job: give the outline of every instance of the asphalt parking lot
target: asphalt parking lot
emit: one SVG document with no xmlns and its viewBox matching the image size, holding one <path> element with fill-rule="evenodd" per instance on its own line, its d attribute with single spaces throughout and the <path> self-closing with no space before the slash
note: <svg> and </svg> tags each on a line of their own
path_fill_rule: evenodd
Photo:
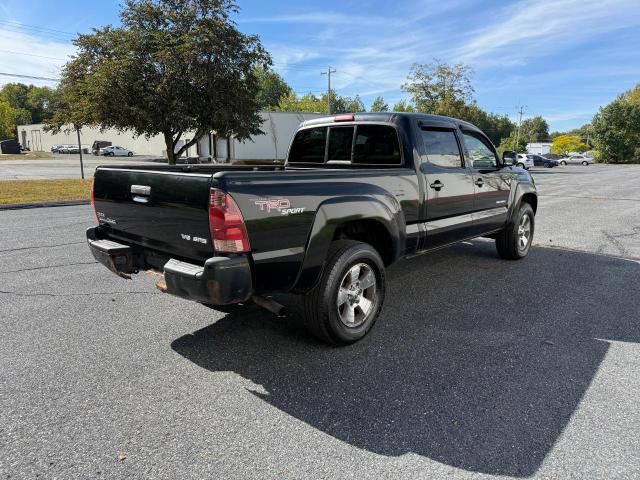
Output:
<svg viewBox="0 0 640 480">
<path fill-rule="evenodd" d="M 78 154 L 56 154 L 48 159 L 8 160 L 0 160 L 0 181 L 6 180 L 62 179 L 67 178 L 81 178 L 80 160 Z M 158 157 L 139 155 L 132 157 L 103 157 L 87 154 L 83 155 L 84 173 L 87 178 L 92 177 L 98 165 L 115 165 L 137 163 L 152 161 Z"/>
<path fill-rule="evenodd" d="M 254 306 L 227 315 L 156 291 L 152 277 L 139 274 L 133 281 L 122 280 L 94 262 L 84 242 L 84 230 L 94 222 L 88 206 L 0 211 L 0 318 L 3 334 L 0 346 L 0 478 L 274 478 L 457 478 L 631 479 L 640 477 L 640 222 L 640 166 L 586 166 L 534 171 L 540 195 L 535 247 L 523 262 L 498 260 L 492 241 L 475 240 L 395 265 L 389 272 L 390 282 L 384 312 L 367 339 L 349 348 L 333 349 L 310 339 L 294 318 L 278 319 Z"/>
</svg>

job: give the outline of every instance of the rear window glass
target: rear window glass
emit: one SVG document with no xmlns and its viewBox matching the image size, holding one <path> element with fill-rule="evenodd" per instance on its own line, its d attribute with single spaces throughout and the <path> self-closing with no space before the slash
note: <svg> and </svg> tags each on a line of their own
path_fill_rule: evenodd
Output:
<svg viewBox="0 0 640 480">
<path fill-rule="evenodd" d="M 327 127 L 319 127 L 301 130 L 296 134 L 289 153 L 289 162 L 314 163 L 323 163 L 326 143 Z"/>
<path fill-rule="evenodd" d="M 353 163 L 360 164 L 383 165 L 399 165 L 401 162 L 400 148 L 396 131 L 393 127 L 381 125 L 358 125 L 357 128 L 354 149 Z"/>
<path fill-rule="evenodd" d="M 352 126 L 344 127 L 332 127 L 329 129 L 328 160 L 349 161 L 351 160 L 351 155 L 354 127 Z"/>
</svg>

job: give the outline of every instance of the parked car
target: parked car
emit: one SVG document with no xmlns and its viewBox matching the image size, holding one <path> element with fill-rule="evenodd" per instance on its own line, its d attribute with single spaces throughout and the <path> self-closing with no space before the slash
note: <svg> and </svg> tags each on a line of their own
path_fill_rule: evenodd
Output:
<svg viewBox="0 0 640 480">
<path fill-rule="evenodd" d="M 551 159 L 540 155 L 534 154 L 527 154 L 528 157 L 533 160 L 535 166 L 541 166 L 551 168 L 559 165 L 559 161 Z"/>
<path fill-rule="evenodd" d="M 583 155 L 577 154 L 579 155 L 572 155 L 566 158 L 561 159 L 560 162 L 561 165 L 566 165 L 570 164 L 587 166 L 594 163 L 594 158 Z"/>
<path fill-rule="evenodd" d="M 515 260 L 525 257 L 531 248 L 537 204 L 536 186 L 527 171 L 512 167 L 516 152 L 505 152 L 501 159 L 487 136 L 471 123 L 435 115 L 396 113 L 359 113 L 319 118 L 303 122 L 294 136 L 285 166 L 199 165 L 102 166 L 96 170 L 91 198 L 98 225 L 87 230 L 88 245 L 95 259 L 123 278 L 152 268 L 164 274 L 156 286 L 164 292 L 225 310 L 225 305 L 254 301 L 274 312 L 282 311 L 282 306 L 266 295 L 288 292 L 303 296 L 305 324 L 312 334 L 331 344 L 350 344 L 364 337 L 374 324 L 382 308 L 386 289 L 385 268 L 401 259 L 474 237 L 493 237 L 500 257 Z M 415 268 L 415 263 L 406 263 L 404 268 Z"/>
<path fill-rule="evenodd" d="M 100 151 L 101 149 L 112 145 L 112 142 L 108 141 L 105 141 L 97 140 L 93 142 L 91 150 L 92 150 L 93 155 L 98 156 L 96 155 L 100 155 Z"/>
<path fill-rule="evenodd" d="M 516 162 L 516 166 L 523 168 L 527 170 L 535 165 L 532 159 L 528 158 L 528 154 L 517 154 Z"/>
<path fill-rule="evenodd" d="M 66 145 L 62 145 L 56 144 L 58 145 L 53 145 L 51 148 L 51 152 L 54 153 L 60 153 L 60 150 Z"/>
<path fill-rule="evenodd" d="M 119 146 L 107 146 L 99 150 L 100 155 L 107 156 L 127 156 L 131 157 L 135 154 L 131 151 Z"/>
<path fill-rule="evenodd" d="M 59 151 L 59 153 L 68 154 L 79 154 L 80 152 L 80 148 L 76 145 L 64 145 Z"/>
</svg>

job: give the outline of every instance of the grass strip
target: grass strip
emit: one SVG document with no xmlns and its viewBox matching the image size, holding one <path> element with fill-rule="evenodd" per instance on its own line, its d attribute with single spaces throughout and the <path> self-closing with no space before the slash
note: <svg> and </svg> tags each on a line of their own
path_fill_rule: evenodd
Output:
<svg viewBox="0 0 640 480">
<path fill-rule="evenodd" d="M 71 200 L 88 200 L 90 196 L 90 192 L 92 181 L 91 179 L 61 179 L 59 180 L 18 180 L 0 181 L 0 204 L 26 203 Z"/>
</svg>

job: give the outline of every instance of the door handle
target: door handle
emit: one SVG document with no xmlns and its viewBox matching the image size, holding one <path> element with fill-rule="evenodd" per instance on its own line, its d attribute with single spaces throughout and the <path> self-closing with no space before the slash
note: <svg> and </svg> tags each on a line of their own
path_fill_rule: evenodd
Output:
<svg viewBox="0 0 640 480">
<path fill-rule="evenodd" d="M 475 182 L 475 185 L 479 186 L 477 187 L 482 187 L 484 184 L 484 182 L 482 178 L 478 178 Z"/>
<path fill-rule="evenodd" d="M 430 187 L 437 191 L 440 191 L 444 186 L 444 184 L 439 181 L 441 180 L 436 180 L 435 182 L 430 184 Z"/>
</svg>

